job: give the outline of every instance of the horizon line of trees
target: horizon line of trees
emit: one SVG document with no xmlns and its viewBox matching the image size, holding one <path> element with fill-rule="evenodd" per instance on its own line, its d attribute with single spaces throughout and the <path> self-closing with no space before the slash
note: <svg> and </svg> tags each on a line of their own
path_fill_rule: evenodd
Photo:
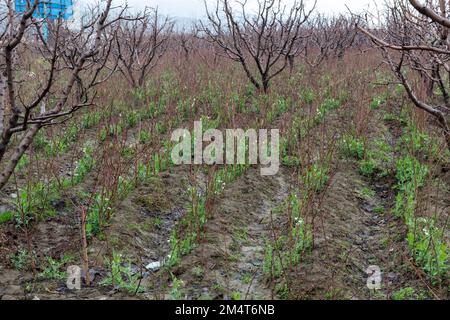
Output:
<svg viewBox="0 0 450 320">
<path fill-rule="evenodd" d="M 216 0 L 212 6 L 205 2 L 206 18 L 188 29 L 176 30 L 173 19 L 161 16 L 157 9 L 148 8 L 134 13 L 126 6 L 114 7 L 111 0 L 89 7 L 81 17 L 80 28 L 74 28 L 71 23 L 60 19 L 50 23 L 48 40 L 43 34 L 43 21 L 32 16 L 40 0 L 28 0 L 28 10 L 18 15 L 14 10 L 13 0 L 3 0 L 0 13 L 0 189 L 6 185 L 21 158 L 31 145 L 36 134 L 44 127 L 61 124 L 82 108 L 94 105 L 98 86 L 108 81 L 115 74 L 119 74 L 127 80 L 131 89 L 144 88 L 161 58 L 170 50 L 178 50 L 187 62 L 200 47 L 208 49 L 218 59 L 228 59 L 237 63 L 259 93 L 270 94 L 271 83 L 283 72 L 292 72 L 299 60 L 310 67 L 311 73 L 326 60 L 342 60 L 348 50 L 366 50 L 372 48 L 379 50 L 385 63 L 405 89 L 412 103 L 435 118 L 441 127 L 447 143 L 450 149 L 450 131 L 447 118 L 450 110 L 450 43 L 448 29 L 450 25 L 450 2 L 444 0 L 428 1 L 426 6 L 415 0 L 396 0 L 386 4 L 380 15 L 347 13 L 337 16 L 328 16 L 316 13 L 315 4 L 307 6 L 303 0 L 295 0 L 289 7 L 280 0 L 259 0 L 256 11 L 249 11 L 245 2 L 230 0 Z"/>
</svg>

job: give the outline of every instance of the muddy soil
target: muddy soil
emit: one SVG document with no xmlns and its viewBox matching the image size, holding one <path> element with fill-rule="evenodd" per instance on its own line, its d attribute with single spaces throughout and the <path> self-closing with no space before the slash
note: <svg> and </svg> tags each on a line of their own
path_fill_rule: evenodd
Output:
<svg viewBox="0 0 450 320">
<path fill-rule="evenodd" d="M 292 291 L 294 299 L 379 299 L 388 298 L 392 292 L 405 287 L 411 287 L 426 290 L 425 284 L 420 281 L 411 267 L 409 253 L 404 241 L 406 231 L 401 221 L 393 218 L 386 211 L 390 209 L 385 207 L 390 201 L 391 194 L 385 186 L 380 185 L 374 190 L 375 194 L 370 197 L 362 194 L 361 190 L 374 188 L 371 184 L 359 175 L 350 167 L 342 166 L 335 174 L 325 195 L 319 218 L 315 229 L 315 241 L 313 251 L 305 255 L 304 260 L 291 278 L 293 285 Z M 366 271 L 371 266 L 378 266 L 381 271 L 381 290 L 376 291 L 368 289 L 367 282 L 369 275 Z"/>
<path fill-rule="evenodd" d="M 59 215 L 35 225 L 28 244 L 25 237 L 18 235 L 12 224 L 0 227 L 0 299 L 172 299 L 173 278 L 179 279 L 178 297 L 189 299 L 278 299 L 273 283 L 263 273 L 265 240 L 270 237 L 272 211 L 277 210 L 297 184 L 297 174 L 293 168 L 282 168 L 275 177 L 262 177 L 258 168 L 251 168 L 235 181 L 226 186 L 222 194 L 216 199 L 202 238 L 192 251 L 172 270 L 161 268 L 146 268 L 149 264 L 163 262 L 170 252 L 170 236 L 186 212 L 189 199 L 188 190 L 193 174 L 189 167 L 176 167 L 141 185 L 116 207 L 115 213 L 103 237 L 95 239 L 89 246 L 90 269 L 95 274 L 94 287 L 75 292 L 67 290 L 63 280 L 40 279 L 38 275 L 44 270 L 38 268 L 34 276 L 30 269 L 16 271 L 8 256 L 19 248 L 31 247 L 36 253 L 36 261 L 42 263 L 48 257 L 59 259 L 68 252 L 75 256 L 73 263 L 81 265 L 79 221 L 78 213 L 68 204 L 78 199 L 67 199 L 55 204 Z M 389 299 L 396 290 L 409 287 L 428 298 L 445 298 L 444 289 L 432 288 L 423 273 L 414 263 L 405 241 L 406 229 L 403 221 L 391 215 L 395 194 L 393 178 L 371 179 L 360 176 L 356 162 L 337 157 L 333 162 L 333 172 L 327 187 L 315 204 L 318 210 L 314 226 L 314 246 L 302 255 L 301 263 L 288 273 L 289 299 Z M 99 285 L 109 274 L 107 257 L 113 252 L 121 252 L 125 261 L 131 261 L 132 272 L 143 275 L 140 284 L 142 292 L 136 295 L 113 286 Z M 386 141 L 394 148 L 402 132 L 396 123 L 384 128 L 379 114 L 371 125 L 370 138 L 383 134 Z M 448 173 L 442 175 L 443 187 L 433 189 L 428 203 L 439 207 L 438 211 L 444 212 L 449 209 L 450 182 Z M 318 134 L 331 135 L 324 140 L 331 144 L 345 131 L 345 114 L 333 114 Z M 368 290 L 368 266 L 379 266 L 381 273 L 381 290 Z M 311 137 L 311 150 L 307 150 L 313 160 L 318 150 L 331 147 L 323 145 L 319 137 Z M 194 174 L 204 192 L 206 173 L 199 171 Z M 95 180 L 91 176 L 85 185 L 95 186 Z"/>
<path fill-rule="evenodd" d="M 64 281 L 38 279 L 33 282 L 33 275 L 30 269 L 20 272 L 13 270 L 9 256 L 19 247 L 26 248 L 27 244 L 22 236 L 18 238 L 12 225 L 1 230 L 2 248 L 5 264 L 0 280 L 0 284 L 5 285 L 6 289 L 0 291 L 0 295 L 6 298 L 71 299 L 87 299 L 136 298 L 133 294 L 119 292 L 116 288 L 99 286 L 100 281 L 108 276 L 107 262 L 106 256 L 110 256 L 111 252 L 119 252 L 124 254 L 124 261 L 129 260 L 135 262 L 132 266 L 134 272 L 143 272 L 143 287 L 158 280 L 159 284 L 165 286 L 168 281 L 165 277 L 162 284 L 161 279 L 145 268 L 149 263 L 164 260 L 170 252 L 169 242 L 170 236 L 179 219 L 185 214 L 185 205 L 187 201 L 187 187 L 189 183 L 189 168 L 183 167 L 177 167 L 166 173 L 162 173 L 147 183 L 142 184 L 123 201 L 118 206 L 110 224 L 101 240 L 96 238 L 89 248 L 89 255 L 91 272 L 95 274 L 94 284 L 95 288 L 89 289 L 85 288 L 78 292 L 73 292 L 66 289 Z M 59 260 L 67 253 L 72 253 L 75 260 L 71 263 L 81 265 L 79 215 L 76 210 L 66 208 L 60 215 L 38 223 L 32 231 L 31 244 L 36 254 L 37 276 L 42 270 L 38 267 L 49 257 Z M 8 288 L 11 285 L 20 287 L 20 292 L 16 287 Z"/>
<path fill-rule="evenodd" d="M 440 299 L 448 296 L 445 287 L 433 287 L 422 270 L 415 264 L 405 240 L 407 229 L 402 219 L 394 217 L 391 211 L 395 202 L 395 178 L 391 176 L 383 178 L 367 178 L 360 175 L 357 162 L 341 159 L 337 163 L 333 176 L 323 197 L 315 227 L 315 238 L 313 250 L 305 255 L 299 267 L 289 276 L 291 286 L 290 299 L 391 299 L 393 293 L 404 288 L 413 288 L 416 295 L 424 299 Z M 400 124 L 395 122 L 384 123 L 382 112 L 376 111 L 372 117 L 368 132 L 369 141 L 380 137 L 395 150 L 388 156 L 394 159 L 398 156 L 396 149 L 403 130 Z M 448 200 L 450 196 L 447 183 L 443 182 L 439 191 L 430 193 L 434 195 L 427 203 L 439 207 L 435 210 L 448 213 Z M 372 266 L 380 267 L 381 275 L 381 290 L 369 290 L 368 283 L 370 274 L 368 268 Z M 429 194 L 427 190 L 422 190 L 421 195 Z"/>
<path fill-rule="evenodd" d="M 181 263 L 179 268 L 174 272 L 186 285 L 184 289 L 186 297 L 196 299 L 228 299 L 232 298 L 251 299 L 272 299 L 273 295 L 267 282 L 262 273 L 262 267 L 264 256 L 264 241 L 269 237 L 271 212 L 285 197 L 289 190 L 291 175 L 288 169 L 282 169 L 276 177 L 261 177 L 258 168 L 251 168 L 238 180 L 227 186 L 223 194 L 216 203 L 212 219 L 207 224 L 204 241 L 189 255 L 185 257 Z"/>
</svg>

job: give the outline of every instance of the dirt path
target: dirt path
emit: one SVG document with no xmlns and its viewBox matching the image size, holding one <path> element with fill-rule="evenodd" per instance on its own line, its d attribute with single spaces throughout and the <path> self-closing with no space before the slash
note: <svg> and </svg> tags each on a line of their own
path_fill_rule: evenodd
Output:
<svg viewBox="0 0 450 320">
<path fill-rule="evenodd" d="M 404 242 L 404 228 L 399 220 L 392 218 L 387 212 L 390 201 L 390 196 L 381 184 L 378 189 L 374 190 L 372 185 L 350 167 L 342 166 L 336 173 L 325 195 L 321 213 L 320 221 L 315 229 L 316 238 L 315 245 L 311 253 L 306 254 L 295 275 L 291 276 L 293 284 L 291 291 L 296 299 L 379 299 L 388 298 L 392 292 L 408 286 L 422 290 L 424 286 L 408 266 L 408 251 Z M 369 266 L 378 266 L 381 272 L 381 289 L 376 291 L 367 289 L 367 281 L 369 276 L 366 272 Z M 364 190 L 372 190 L 372 195 L 364 195 Z"/>
<path fill-rule="evenodd" d="M 284 199 L 289 189 L 288 172 L 281 170 L 276 177 L 261 177 L 259 169 L 251 168 L 242 177 L 227 187 L 222 196 L 216 203 L 213 218 L 207 223 L 206 238 L 189 256 L 185 257 L 176 273 L 186 284 L 186 294 L 189 298 L 250 299 L 269 299 L 273 296 L 263 277 L 264 242 L 269 233 L 270 212 Z"/>
<path fill-rule="evenodd" d="M 262 198 L 262 204 L 258 210 L 249 210 L 247 213 L 251 215 L 246 219 L 249 223 L 247 229 L 247 240 L 242 242 L 240 258 L 235 265 L 237 272 L 232 276 L 231 287 L 243 294 L 242 299 L 268 299 L 272 298 L 272 292 L 267 286 L 263 273 L 263 267 L 265 239 L 269 233 L 270 216 L 272 209 L 282 201 L 287 196 L 289 189 L 285 179 L 285 173 L 281 173 L 273 178 L 279 187 L 272 199 Z"/>
</svg>

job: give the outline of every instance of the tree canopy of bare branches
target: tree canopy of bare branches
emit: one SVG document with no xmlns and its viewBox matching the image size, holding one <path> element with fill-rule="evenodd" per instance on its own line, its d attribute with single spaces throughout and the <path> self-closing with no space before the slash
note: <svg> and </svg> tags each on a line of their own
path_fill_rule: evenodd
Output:
<svg viewBox="0 0 450 320">
<path fill-rule="evenodd" d="M 394 73 L 400 82 L 404 86 L 409 97 L 415 106 L 425 111 L 438 121 L 443 130 L 448 147 L 450 148 L 450 129 L 447 118 L 450 111 L 450 99 L 448 91 L 450 80 L 450 47 L 449 34 L 450 20 L 448 20 L 449 4 L 445 0 L 429 1 L 426 6 L 415 0 L 398 0 L 386 7 L 386 14 L 384 18 L 385 25 L 380 28 L 374 29 L 369 27 L 370 23 L 365 26 L 357 25 L 358 29 L 365 35 L 371 39 L 375 46 L 381 50 L 386 63 Z"/>
<path fill-rule="evenodd" d="M 318 15 L 308 24 L 310 25 L 309 30 L 310 35 L 307 39 L 306 48 L 304 52 L 305 60 L 310 66 L 317 66 L 322 62 L 330 58 L 336 58 L 341 59 L 344 55 L 346 50 L 353 46 L 357 33 L 355 26 L 357 17 L 353 16 L 344 16 L 344 15 L 329 17 L 322 15 Z"/>
<path fill-rule="evenodd" d="M 81 28 L 75 28 L 62 20 L 48 22 L 51 27 L 48 41 L 42 33 L 43 22 L 34 18 L 33 14 L 39 4 L 39 0 L 29 1 L 27 12 L 18 14 L 15 12 L 11 0 L 6 0 L 7 10 L 0 14 L 1 25 L 0 34 L 0 189 L 6 184 L 24 153 L 30 146 L 37 133 L 41 128 L 63 122 L 72 116 L 74 112 L 85 106 L 91 105 L 95 94 L 95 87 L 109 78 L 116 68 L 116 64 L 110 62 L 113 41 L 117 32 L 118 21 L 129 19 L 124 16 L 125 8 L 121 9 L 112 17 L 112 0 L 107 0 L 103 6 L 91 7 L 89 11 L 82 19 Z"/>
<path fill-rule="evenodd" d="M 294 57 L 299 55 L 303 47 L 300 43 L 304 38 L 302 34 L 302 27 L 309 19 L 316 5 L 309 10 L 305 6 L 304 2 L 296 0 L 290 8 L 286 7 L 281 0 L 259 0 L 256 13 L 250 13 L 246 6 L 246 1 L 240 2 L 229 0 L 217 0 L 215 7 L 211 8 L 205 3 L 208 20 L 200 23 L 200 32 L 204 34 L 206 39 L 220 47 L 225 56 L 240 63 L 251 83 L 259 90 L 268 91 L 271 80 L 285 70 Z"/>
<path fill-rule="evenodd" d="M 118 30 L 115 53 L 119 62 L 118 66 L 121 73 L 127 80 L 133 88 L 141 87 L 145 85 L 146 80 L 150 72 L 156 65 L 161 56 L 166 52 L 173 28 L 173 24 L 167 17 L 162 18 L 156 9 L 151 9 L 147 8 L 140 14 L 138 18 L 131 21 L 123 21 Z"/>
</svg>

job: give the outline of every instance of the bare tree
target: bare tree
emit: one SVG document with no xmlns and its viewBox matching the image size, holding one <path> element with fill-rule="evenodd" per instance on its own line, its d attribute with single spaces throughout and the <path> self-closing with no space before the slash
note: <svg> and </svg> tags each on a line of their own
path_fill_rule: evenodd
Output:
<svg viewBox="0 0 450 320">
<path fill-rule="evenodd" d="M 184 56 L 185 61 L 188 61 L 193 52 L 198 48 L 200 44 L 198 43 L 197 32 L 195 26 L 191 26 L 189 29 L 185 27 L 178 33 L 174 34 L 174 39 L 173 43 L 174 49 L 180 53 L 181 51 L 181 55 Z"/>
<path fill-rule="evenodd" d="M 304 55 L 307 64 L 314 67 L 319 65 L 325 60 L 332 58 L 342 59 L 346 51 L 353 46 L 357 33 L 355 26 L 357 17 L 353 16 L 344 16 L 344 15 L 329 17 L 322 15 L 318 15 L 310 22 L 310 35 L 307 39 Z"/>
<path fill-rule="evenodd" d="M 29 1 L 27 12 L 19 14 L 14 13 L 11 0 L 6 0 L 8 10 L 0 15 L 1 26 L 0 37 L 0 189 L 5 186 L 22 156 L 30 146 L 38 131 L 45 126 L 56 125 L 67 120 L 79 109 L 92 104 L 95 94 L 93 88 L 108 79 L 116 67 L 108 65 L 117 22 L 127 18 L 123 15 L 125 8 L 117 13 L 114 18 L 107 19 L 111 16 L 111 0 L 107 0 L 104 6 L 91 8 L 89 14 L 83 17 L 81 28 L 76 30 L 67 23 L 60 19 L 52 23 L 51 33 L 47 42 L 42 32 L 43 22 L 32 18 L 40 0 Z M 102 71 L 109 68 L 108 74 Z"/>
<path fill-rule="evenodd" d="M 425 111 L 436 119 L 443 130 L 448 147 L 450 148 L 450 129 L 447 118 L 450 111 L 448 88 L 450 79 L 450 46 L 448 29 L 450 26 L 450 22 L 447 18 L 448 4 L 443 0 L 427 2 L 428 6 L 421 5 L 418 1 L 411 0 L 407 1 L 397 0 L 387 7 L 386 16 L 384 17 L 385 25 L 375 30 L 368 27 L 370 23 L 365 26 L 357 25 L 358 29 L 365 35 L 370 38 L 376 47 L 380 49 L 388 66 L 389 66 L 405 89 L 410 99 L 417 108 Z M 441 94 L 436 94 L 434 89 L 436 85 Z"/>
<path fill-rule="evenodd" d="M 314 9 L 315 5 L 308 12 L 303 1 L 295 1 L 291 8 L 287 8 L 280 0 L 258 0 L 258 9 L 253 15 L 246 7 L 247 1 L 241 2 L 229 0 L 217 0 L 215 7 L 211 10 L 205 1 L 208 21 L 200 22 L 200 32 L 204 34 L 206 39 L 220 47 L 224 54 L 229 58 L 240 63 L 251 83 L 259 90 L 268 92 L 270 81 L 286 69 L 294 57 L 299 55 L 303 46 L 298 43 L 304 40 L 300 29 L 309 19 Z"/>
<path fill-rule="evenodd" d="M 118 35 L 116 43 L 116 48 L 115 52 L 119 61 L 119 70 L 127 80 L 133 88 L 143 87 L 151 71 L 156 65 L 161 56 L 166 52 L 174 24 L 167 17 L 161 18 L 157 10 L 146 8 L 139 18 L 132 21 L 126 21 L 122 23 L 118 31 Z"/>
</svg>

